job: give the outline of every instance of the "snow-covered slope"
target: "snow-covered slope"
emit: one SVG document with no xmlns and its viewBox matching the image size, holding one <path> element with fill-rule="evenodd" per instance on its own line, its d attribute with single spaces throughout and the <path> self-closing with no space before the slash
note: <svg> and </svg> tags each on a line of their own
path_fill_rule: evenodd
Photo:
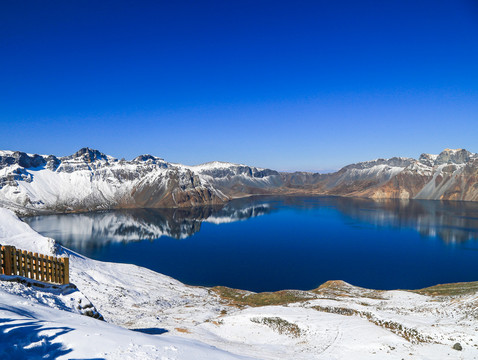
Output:
<svg viewBox="0 0 478 360">
<path fill-rule="evenodd" d="M 5 359 L 134 359 L 142 360 L 149 359 L 201 359 L 205 360 L 216 359 L 248 359 L 245 357 L 231 354 L 200 342 L 171 336 L 163 337 L 146 334 L 129 330 L 79 314 L 36 303 L 27 298 L 24 293 L 13 295 L 7 290 L 0 287 L 0 358 Z"/>
<path fill-rule="evenodd" d="M 0 355 L 1 359 L 50 358 L 161 359 L 375 359 L 478 359 L 478 336 L 476 330 L 478 295 L 478 284 L 471 283 L 428 289 L 414 293 L 402 291 L 377 291 L 359 288 L 339 281 L 329 282 L 317 289 L 309 291 L 287 291 L 259 294 L 224 288 L 204 288 L 187 286 L 171 278 L 137 266 L 94 261 L 55 245 L 53 253 L 64 253 L 70 256 L 71 281 L 78 287 L 44 288 L 0 280 Z M 8 210 L 0 208 L 1 243 L 22 246 L 27 250 L 51 251 L 51 241 L 37 234 Z M 80 315 L 94 306 L 104 317 L 106 322 Z M 82 311 L 78 310 L 78 304 L 85 304 Z"/>
<path fill-rule="evenodd" d="M 36 232 L 27 224 L 18 220 L 17 216 L 10 211 L 2 208 L 0 208 L 0 244 L 5 245 L 14 245 L 21 249 L 28 249 L 34 253 L 37 253 L 52 256 L 50 255 L 55 255 L 58 250 L 53 239 L 44 237 Z"/>
</svg>

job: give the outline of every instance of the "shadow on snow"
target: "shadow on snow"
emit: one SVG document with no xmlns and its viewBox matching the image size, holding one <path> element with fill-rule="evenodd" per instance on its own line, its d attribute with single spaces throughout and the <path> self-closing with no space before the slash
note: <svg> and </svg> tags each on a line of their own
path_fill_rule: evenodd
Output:
<svg viewBox="0 0 478 360">
<path fill-rule="evenodd" d="M 22 360 L 25 359 L 33 360 L 40 359 L 56 359 L 61 356 L 71 353 L 73 349 L 70 349 L 60 342 L 56 341 L 58 337 L 68 333 L 74 330 L 73 328 L 58 326 L 45 326 L 44 322 L 37 319 L 26 311 L 16 308 L 9 307 L 8 305 L 2 305 L 0 309 L 27 318 L 23 319 L 0 318 L 0 359 Z"/>
<path fill-rule="evenodd" d="M 168 332 L 168 330 L 161 328 L 142 328 L 138 329 L 130 329 L 133 331 L 140 332 L 145 334 L 154 335 L 160 335 Z"/>
</svg>

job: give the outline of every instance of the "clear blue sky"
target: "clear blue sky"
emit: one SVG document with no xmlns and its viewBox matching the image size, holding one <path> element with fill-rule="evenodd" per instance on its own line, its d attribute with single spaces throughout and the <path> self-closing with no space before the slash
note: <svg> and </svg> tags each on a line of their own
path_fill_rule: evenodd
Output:
<svg viewBox="0 0 478 360">
<path fill-rule="evenodd" d="M 421 152 L 437 153 L 446 147 L 463 147 L 478 153 L 478 1 L 406 1 L 299 1 L 12 1 L 0 2 L 0 148 L 45 154 L 68 155 L 87 145 L 119 158 L 132 158 L 144 152 L 159 156 L 169 161 L 193 164 L 214 160 L 237 162 L 283 170 L 309 170 L 336 169 L 349 163 L 381 157 L 402 156 L 418 157 Z"/>
</svg>

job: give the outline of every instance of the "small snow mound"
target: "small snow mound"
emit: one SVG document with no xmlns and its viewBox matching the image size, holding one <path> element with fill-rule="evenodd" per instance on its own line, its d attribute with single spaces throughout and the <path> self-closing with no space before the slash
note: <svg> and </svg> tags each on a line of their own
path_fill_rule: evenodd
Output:
<svg viewBox="0 0 478 360">
<path fill-rule="evenodd" d="M 18 218 L 12 211 L 4 208 L 0 208 L 0 245 L 10 245 L 20 249 L 51 256 L 55 256 L 59 255 L 60 250 L 54 239 L 44 237 L 36 232 L 25 223 Z"/>
</svg>

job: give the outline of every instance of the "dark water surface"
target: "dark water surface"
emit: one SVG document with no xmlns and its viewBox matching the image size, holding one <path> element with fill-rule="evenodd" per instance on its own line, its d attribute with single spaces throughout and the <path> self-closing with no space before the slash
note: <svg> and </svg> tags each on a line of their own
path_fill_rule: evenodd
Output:
<svg viewBox="0 0 478 360">
<path fill-rule="evenodd" d="M 258 197 L 233 201 L 222 207 L 204 207 L 187 210 L 177 209 L 149 209 L 42 216 L 25 219 L 35 230 L 58 241 L 69 248 L 94 259 L 137 264 L 173 277 L 187 284 L 208 286 L 221 285 L 255 291 L 270 291 L 282 289 L 313 289 L 328 280 L 340 279 L 356 285 L 375 289 L 422 288 L 440 283 L 478 280 L 478 204 L 465 202 L 413 201 L 379 201 L 333 197 Z"/>
</svg>

